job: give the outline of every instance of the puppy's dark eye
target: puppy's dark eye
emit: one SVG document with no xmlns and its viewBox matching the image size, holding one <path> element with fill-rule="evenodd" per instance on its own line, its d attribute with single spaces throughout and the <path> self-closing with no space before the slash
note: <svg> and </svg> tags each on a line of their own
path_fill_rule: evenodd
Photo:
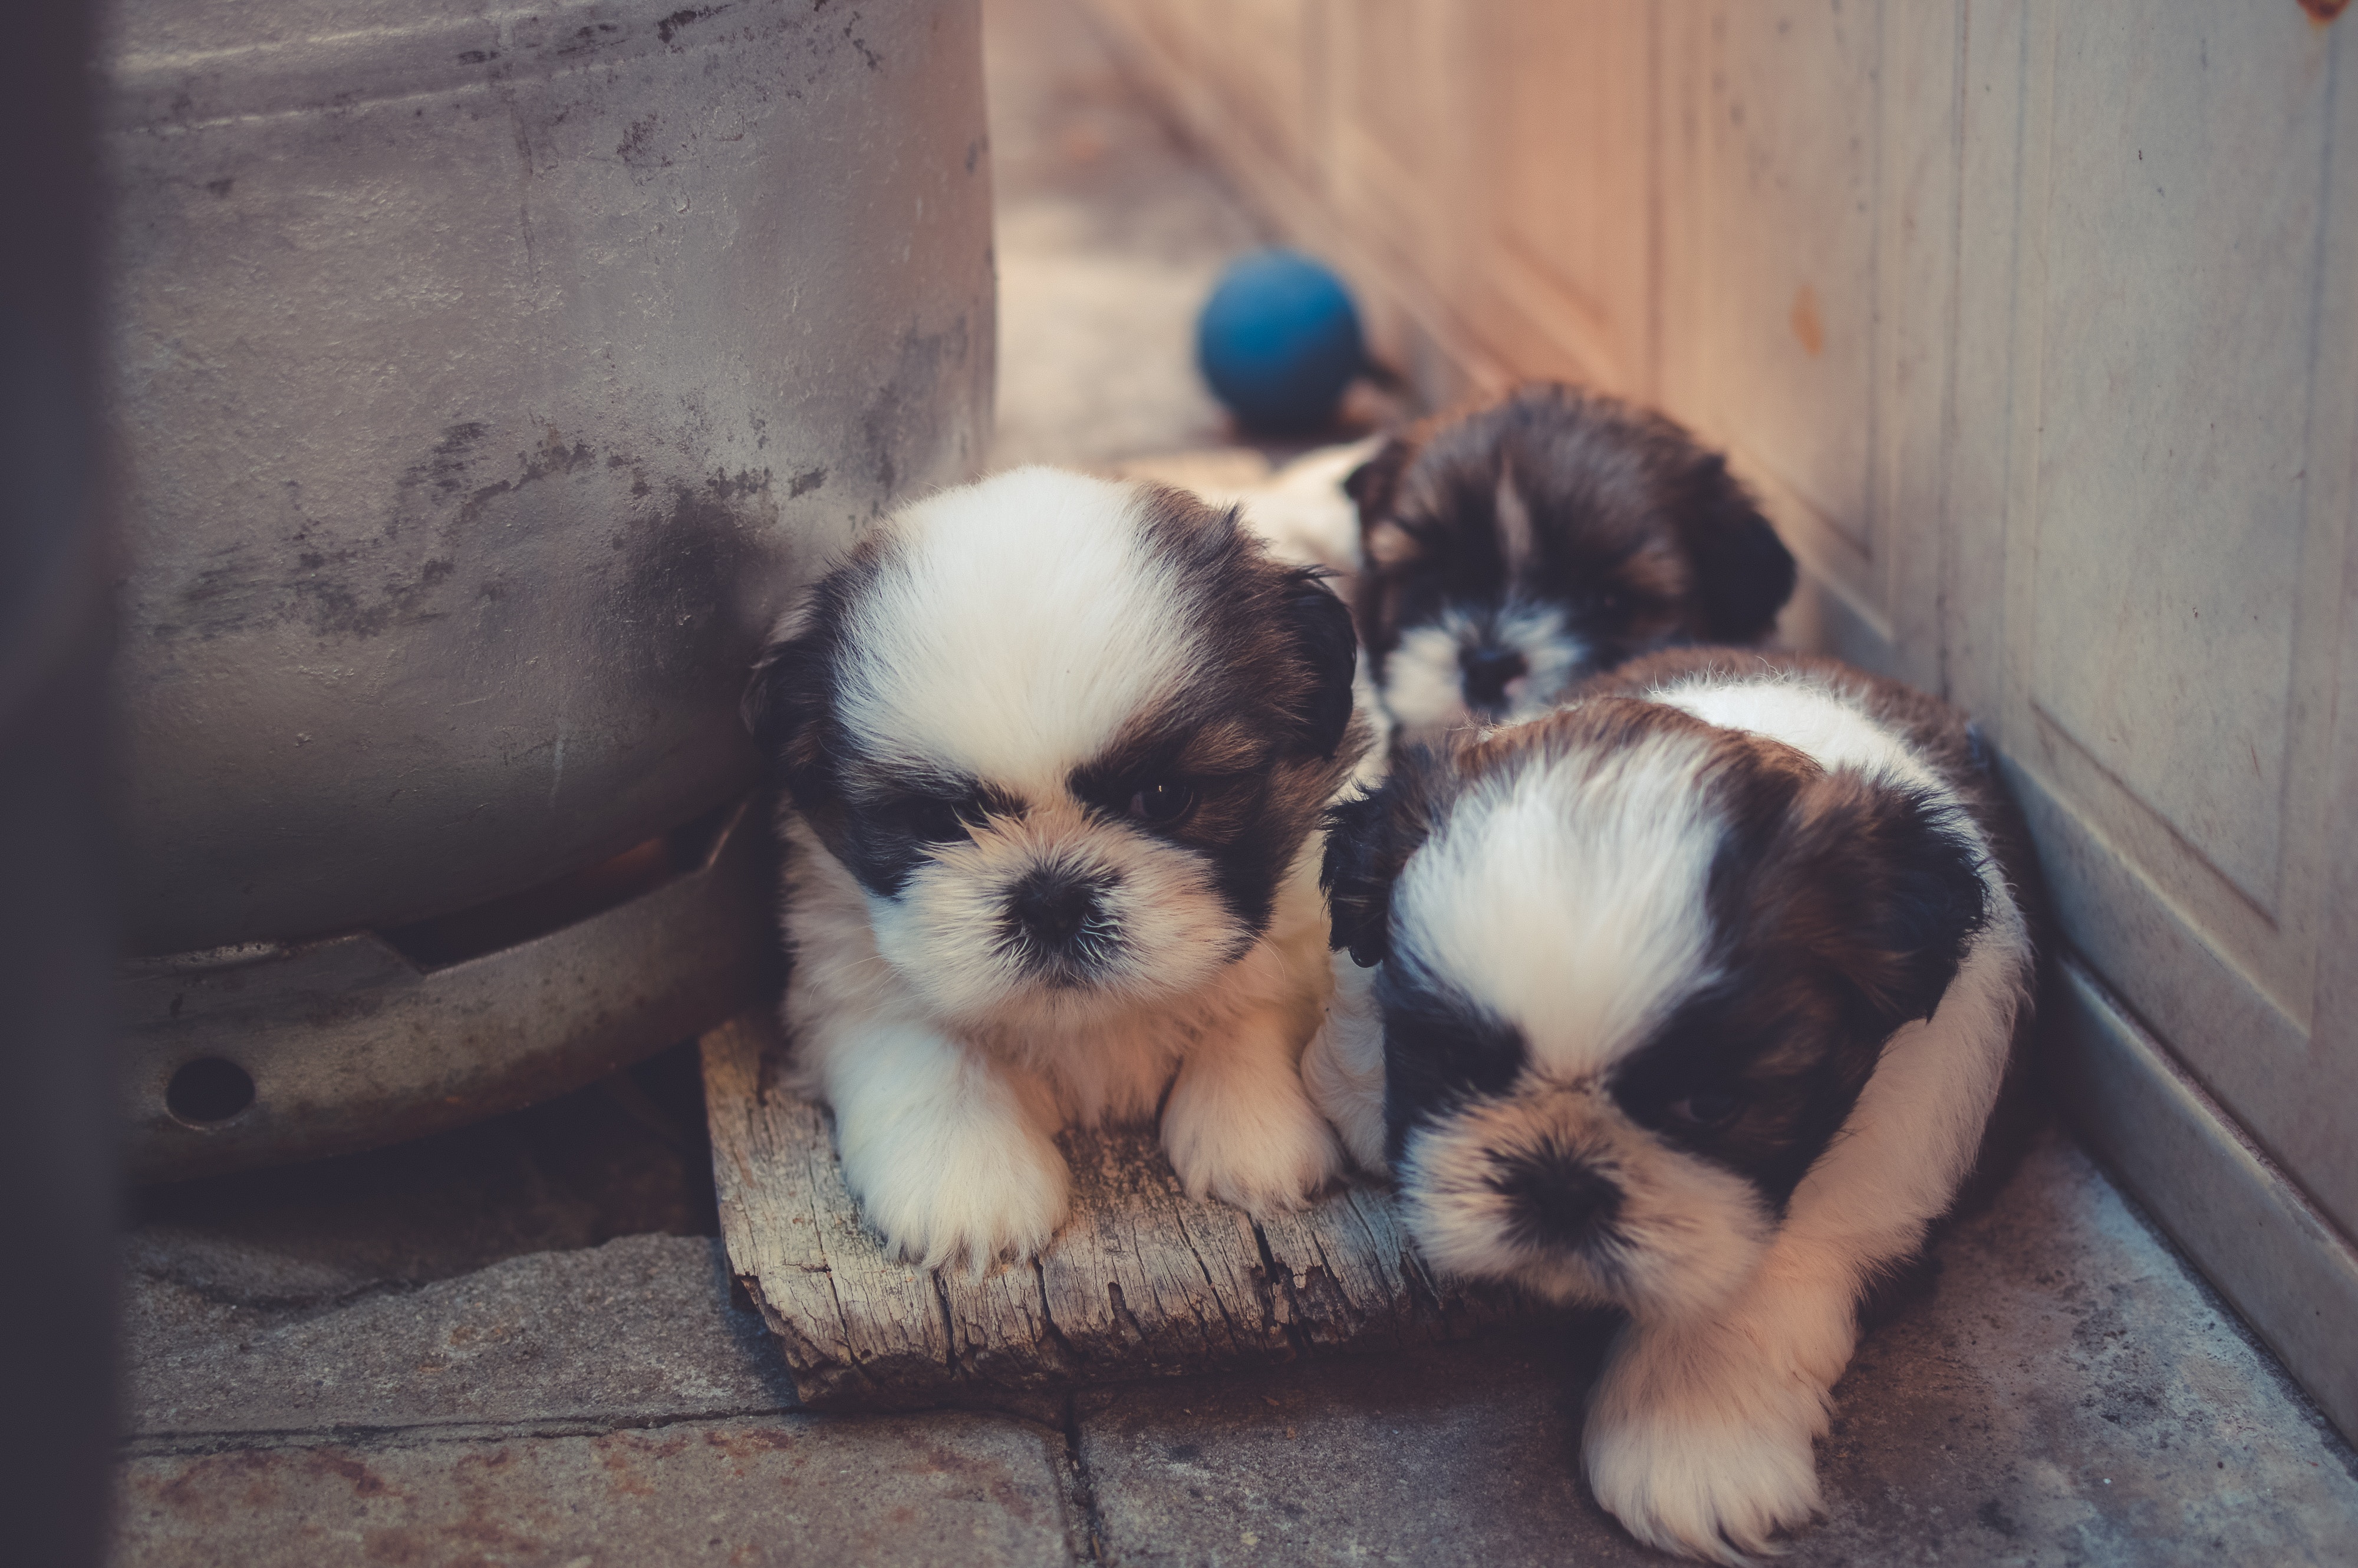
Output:
<svg viewBox="0 0 2358 1568">
<path fill-rule="evenodd" d="M 1601 612 L 1607 614 L 1617 614 L 1626 608 L 1627 600 L 1620 592 L 1609 589 L 1598 591 L 1594 598 L 1595 606 Z"/>
<path fill-rule="evenodd" d="M 1184 783 L 1158 781 L 1145 784 L 1132 795 L 1128 806 L 1129 815 L 1154 825 L 1168 825 L 1184 816 L 1195 802 L 1195 792 Z"/>
<path fill-rule="evenodd" d="M 1695 1093 L 1672 1103 L 1667 1109 L 1671 1122 L 1692 1127 L 1715 1128 L 1732 1121 L 1744 1106 L 1740 1097 L 1730 1089 L 1712 1089 Z"/>
</svg>

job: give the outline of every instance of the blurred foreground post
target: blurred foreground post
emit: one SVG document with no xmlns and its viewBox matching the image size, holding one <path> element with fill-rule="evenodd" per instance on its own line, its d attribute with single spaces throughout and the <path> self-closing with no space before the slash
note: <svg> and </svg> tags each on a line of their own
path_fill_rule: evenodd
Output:
<svg viewBox="0 0 2358 1568">
<path fill-rule="evenodd" d="M 114 1119 L 109 1084 L 112 904 L 104 748 L 105 571 L 92 388 L 94 186 L 89 89 L 90 8 L 80 0 L 23 11 L 0 58 L 0 144 L 12 149 L 8 222 L 0 225 L 0 1512 L 13 1564 L 94 1563 L 102 1548 L 114 1408 Z"/>
</svg>

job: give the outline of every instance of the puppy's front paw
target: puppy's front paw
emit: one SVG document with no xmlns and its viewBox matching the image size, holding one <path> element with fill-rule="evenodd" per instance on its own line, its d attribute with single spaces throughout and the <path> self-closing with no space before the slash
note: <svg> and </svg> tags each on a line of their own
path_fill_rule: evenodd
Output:
<svg viewBox="0 0 2358 1568">
<path fill-rule="evenodd" d="M 852 1138 L 844 1139 L 844 1171 L 866 1217 L 901 1258 L 931 1268 L 960 1263 L 979 1271 L 999 1259 L 1027 1260 L 1045 1247 L 1067 1214 L 1070 1173 L 1055 1144 L 1028 1127 L 958 1128 L 944 1126 L 894 1152 L 858 1147 Z"/>
<path fill-rule="evenodd" d="M 1803 1525 L 1819 1512 L 1820 1498 L 1812 1443 L 1827 1430 L 1826 1390 L 1806 1373 L 1740 1336 L 1705 1329 L 1685 1332 L 1631 1325 L 1615 1344 L 1592 1398 L 1583 1441 L 1584 1465 L 1595 1497 L 1638 1540 L 1662 1551 L 1732 1565 L 1782 1552 L 1774 1532 Z"/>
<path fill-rule="evenodd" d="M 1188 1195 L 1200 1199 L 1209 1195 L 1257 1216 L 1296 1209 L 1341 1172 L 1343 1161 L 1333 1133 L 1292 1074 L 1255 1094 L 1236 1092 L 1236 1086 L 1205 1075 L 1192 1078 L 1183 1071 L 1164 1110 L 1162 1125 L 1163 1145 Z"/>
</svg>

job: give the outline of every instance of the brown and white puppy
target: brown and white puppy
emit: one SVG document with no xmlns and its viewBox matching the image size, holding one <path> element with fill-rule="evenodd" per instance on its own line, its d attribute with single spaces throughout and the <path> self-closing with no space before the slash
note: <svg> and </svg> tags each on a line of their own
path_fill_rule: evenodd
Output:
<svg viewBox="0 0 2358 1568">
<path fill-rule="evenodd" d="M 1345 482 L 1358 509 L 1364 562 L 1353 596 L 1370 678 L 1401 742 L 1427 741 L 1472 724 L 1522 720 L 1548 711 L 1584 678 L 1644 653 L 1687 643 L 1748 643 L 1766 636 L 1795 583 L 1793 560 L 1723 460 L 1664 416 L 1558 384 L 1531 384 L 1474 414 L 1443 419 L 1391 439 Z"/>
<path fill-rule="evenodd" d="M 1619 1306 L 1629 1314 L 1592 1392 L 1582 1448 L 1595 1495 L 1641 1541 L 1736 1563 L 1818 1509 L 1812 1441 L 1827 1431 L 1831 1389 L 1853 1352 L 1861 1290 L 1917 1249 L 1972 1165 L 2011 1052 L 2028 1018 L 2033 954 L 2013 880 L 2021 845 L 1961 716 L 1935 699 L 1823 659 L 1688 649 L 1638 661 L 1548 717 L 1402 757 L 1380 793 L 1341 807 L 1328 858 L 1336 941 L 1375 971 L 1372 987 L 1347 988 L 1304 1065 L 1304 1076 L 1360 1160 L 1393 1172 L 1407 1227 L 1442 1270 L 1518 1283 L 1552 1300 Z"/>
<path fill-rule="evenodd" d="M 1259 1212 L 1297 1206 L 1338 1169 L 1339 1156 L 1297 1073 L 1329 985 L 1325 909 L 1317 885 L 1320 815 L 1367 742 L 1350 705 L 1355 654 L 1347 611 L 1312 570 L 1282 566 L 1236 520 L 1179 491 L 1031 468 L 911 505 L 869 536 L 780 627 L 746 695 L 746 715 L 785 795 L 783 921 L 794 959 L 784 1010 L 802 1084 L 833 1106 L 843 1170 L 868 1218 L 902 1254 L 934 1264 L 1036 1252 L 1065 1214 L 1070 1177 L 1053 1134 L 1066 1123 L 1150 1117 L 1161 1101 L 1163 1141 L 1186 1187 Z"/>
</svg>

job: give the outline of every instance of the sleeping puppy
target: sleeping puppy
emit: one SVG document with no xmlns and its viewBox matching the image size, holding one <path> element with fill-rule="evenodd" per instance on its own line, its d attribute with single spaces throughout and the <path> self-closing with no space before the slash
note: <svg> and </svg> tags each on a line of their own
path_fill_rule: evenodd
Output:
<svg viewBox="0 0 2358 1568">
<path fill-rule="evenodd" d="M 1339 1168 L 1338 1151 L 1298 1079 L 1298 1060 L 1330 984 L 1314 827 L 1366 741 L 1350 707 L 1355 653 L 1347 611 L 1310 569 L 1282 567 L 1236 520 L 1178 491 L 1031 468 L 936 495 L 893 516 L 816 588 L 759 660 L 744 710 L 785 797 L 783 921 L 794 958 L 784 1010 L 802 1086 L 832 1105 L 844 1175 L 869 1219 L 900 1254 L 933 1265 L 1036 1253 L 1065 1217 L 1070 1176 L 1053 1135 L 1068 1123 L 1161 1115 L 1163 1144 L 1187 1189 L 1260 1212 L 1297 1206 Z"/>
<path fill-rule="evenodd" d="M 1767 633 L 1794 585 L 1794 561 L 1723 460 L 1664 416 L 1556 384 L 1533 384 L 1489 407 L 1394 438 L 1344 482 L 1358 511 L 1364 562 L 1353 601 L 1371 678 L 1403 744 L 1470 725 L 1519 720 L 1549 711 L 1579 680 L 1646 652 L 1685 643 L 1755 643 Z"/>
<path fill-rule="evenodd" d="M 1335 1007 L 1303 1072 L 1357 1157 L 1394 1173 L 1405 1222 L 1423 1253 L 1443 1270 L 1628 1312 L 1591 1395 L 1582 1448 L 1595 1496 L 1643 1542 L 1735 1563 L 1818 1509 L 1812 1442 L 1827 1432 L 1831 1390 L 1853 1352 L 1861 1289 L 1915 1251 L 1972 1165 L 2010 1053 L 2028 1020 L 2033 954 L 2010 878 L 2028 864 L 1991 778 L 1974 762 L 1965 720 L 1938 700 L 1823 659 L 1685 649 L 1634 663 L 1549 717 L 1403 757 L 1380 793 L 1342 806 L 1328 859 L 1336 942 L 1377 974 Z"/>
</svg>

